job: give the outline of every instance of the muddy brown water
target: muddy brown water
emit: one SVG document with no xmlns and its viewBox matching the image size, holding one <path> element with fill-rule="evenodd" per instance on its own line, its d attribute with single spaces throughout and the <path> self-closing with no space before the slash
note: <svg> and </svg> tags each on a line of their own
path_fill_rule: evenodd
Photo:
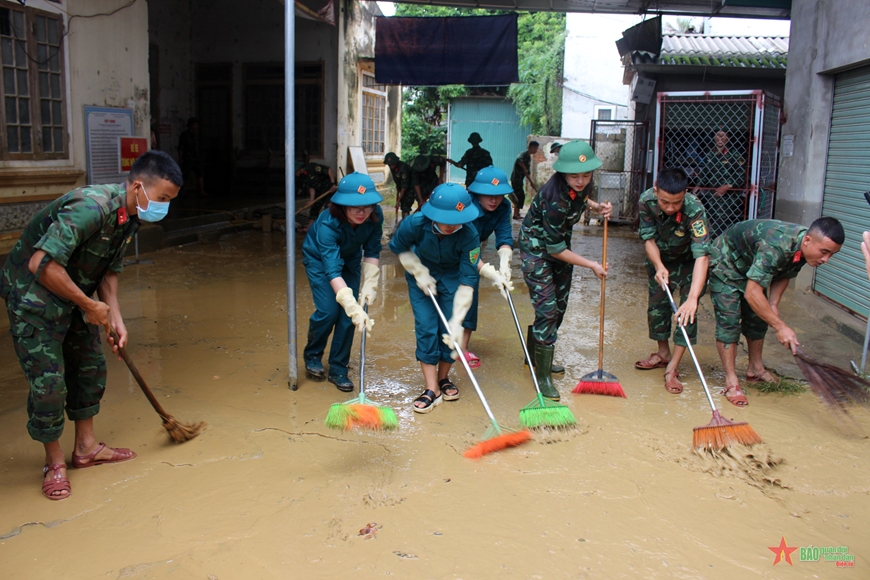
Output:
<svg viewBox="0 0 870 580">
<path fill-rule="evenodd" d="M 397 433 L 333 432 L 322 425 L 330 404 L 348 398 L 328 383 L 300 378 L 297 391 L 288 390 L 284 242 L 281 234 L 252 232 L 225 237 L 218 243 L 168 249 L 149 255 L 154 265 L 129 267 L 122 276 L 121 303 L 130 334 L 129 353 L 168 411 L 182 421 L 205 420 L 211 426 L 201 437 L 179 446 L 169 443 L 155 415 L 121 361 L 110 359 L 108 389 L 96 423 L 98 436 L 111 445 L 132 447 L 140 454 L 134 462 L 70 472 L 73 496 L 62 502 L 45 501 L 40 492 L 42 453 L 24 430 L 26 385 L 5 332 L 0 341 L 0 578 L 262 579 L 355 577 L 446 578 L 868 578 L 870 562 L 869 416 L 856 412 L 857 426 L 845 430 L 811 393 L 795 397 L 763 396 L 749 389 L 750 407 L 737 410 L 715 394 L 726 416 L 751 423 L 766 444 L 717 458 L 691 452 L 692 427 L 707 424 L 711 414 L 690 359 L 681 364 L 686 390 L 677 397 L 664 391 L 660 371 L 638 372 L 632 364 L 655 348 L 645 329 L 646 286 L 640 245 L 633 234 L 617 232 L 611 239 L 604 369 L 617 375 L 629 398 L 570 395 L 579 377 L 597 367 L 599 281 L 578 268 L 555 358 L 569 369 L 556 383 L 580 424 L 575 430 L 539 433 L 527 444 L 470 462 L 460 453 L 480 438 L 489 423 L 464 371 L 457 365 L 452 372 L 463 394 L 460 401 L 441 405 L 429 415 L 414 415 L 410 406 L 423 384 L 414 355 L 413 319 L 401 266 L 385 247 L 379 297 L 370 312 L 376 323 L 367 347 L 367 388 L 372 399 L 397 411 L 401 427 Z M 480 325 L 470 344 L 483 361 L 476 375 L 500 424 L 517 426 L 519 409 L 534 397 L 507 303 L 490 286 L 482 286 Z M 838 569 L 833 562 L 799 560 L 800 549 L 775 567 L 773 551 L 783 536 L 789 547 L 847 547 L 855 567 Z M 721 385 L 709 299 L 701 305 L 701 342 L 697 350 L 711 385 Z M 311 308 L 311 296 L 301 263 L 297 262 L 300 357 Z M 518 279 L 513 298 L 523 326 L 533 319 L 527 289 Z M 575 250 L 599 258 L 601 236 L 587 232 L 575 235 Z M 358 374 L 359 340 L 355 340 L 351 376 Z M 61 440 L 69 453 L 73 431 L 69 427 Z M 778 345 L 768 339 L 768 360 Z M 483 259 L 497 259 L 489 246 Z"/>
</svg>

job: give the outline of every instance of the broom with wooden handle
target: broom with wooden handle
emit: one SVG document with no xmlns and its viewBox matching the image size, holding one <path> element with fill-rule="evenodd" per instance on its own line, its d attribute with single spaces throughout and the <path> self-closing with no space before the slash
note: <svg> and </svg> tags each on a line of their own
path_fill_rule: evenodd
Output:
<svg viewBox="0 0 870 580">
<path fill-rule="evenodd" d="M 163 426 L 172 440 L 177 443 L 183 443 L 196 437 L 204 431 L 207 426 L 206 422 L 199 422 L 192 424 L 187 424 L 179 421 L 163 409 L 153 393 L 148 386 L 130 357 L 125 347 L 119 347 L 118 352 L 146 397 L 163 421 Z M 116 345 L 119 345 L 119 335 L 111 328 L 110 335 Z"/>
<path fill-rule="evenodd" d="M 681 320 L 677 320 L 698 374 L 713 412 L 712 420 L 708 425 L 694 428 L 693 433 L 693 446 L 698 449 L 710 449 L 719 451 L 736 444 L 748 446 L 761 443 L 762 439 L 747 422 L 734 423 L 722 417 L 716 407 L 697 358 L 692 347 L 688 334 Z M 663 284 L 674 314 L 677 314 L 678 310 L 667 284 Z"/>
</svg>

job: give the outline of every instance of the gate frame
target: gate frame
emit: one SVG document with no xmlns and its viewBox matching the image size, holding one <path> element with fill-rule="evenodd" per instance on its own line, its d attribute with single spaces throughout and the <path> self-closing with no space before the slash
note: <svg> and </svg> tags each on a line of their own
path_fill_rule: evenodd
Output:
<svg viewBox="0 0 870 580">
<path fill-rule="evenodd" d="M 590 127 L 590 138 L 589 143 L 593 150 L 596 151 L 596 126 L 613 126 L 638 127 L 642 129 L 643 133 L 640 139 L 636 139 L 634 144 L 635 150 L 632 155 L 637 152 L 637 148 L 642 147 L 642 153 L 637 153 L 637 159 L 640 163 L 640 169 L 627 172 L 622 172 L 631 175 L 636 173 L 639 177 L 638 181 L 640 188 L 638 192 L 638 198 L 646 189 L 646 176 L 650 173 L 648 165 L 649 143 L 649 136 L 650 125 L 649 121 L 642 121 L 630 119 L 616 119 L 606 120 L 592 119 Z M 622 218 L 619 215 L 611 216 L 610 222 L 620 222 L 631 223 L 637 220 L 637 207 L 631 219 Z"/>
</svg>

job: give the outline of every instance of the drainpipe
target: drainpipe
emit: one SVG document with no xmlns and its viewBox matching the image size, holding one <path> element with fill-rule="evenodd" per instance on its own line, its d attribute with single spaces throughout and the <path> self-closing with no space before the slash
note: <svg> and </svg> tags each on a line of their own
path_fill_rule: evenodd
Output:
<svg viewBox="0 0 870 580">
<path fill-rule="evenodd" d="M 288 385 L 291 390 L 297 390 L 298 386 L 296 299 L 296 269 L 295 258 L 296 254 L 295 219 L 295 153 L 294 149 L 295 119 L 294 95 L 295 91 L 295 1 L 285 0 L 285 24 L 284 28 L 285 36 L 285 190 L 286 220 L 285 224 L 286 234 L 287 305 L 288 351 Z"/>
</svg>

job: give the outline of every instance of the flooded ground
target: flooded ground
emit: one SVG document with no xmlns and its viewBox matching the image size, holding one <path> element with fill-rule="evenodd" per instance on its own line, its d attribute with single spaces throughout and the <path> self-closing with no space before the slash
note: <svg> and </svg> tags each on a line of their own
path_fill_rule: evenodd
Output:
<svg viewBox="0 0 870 580">
<path fill-rule="evenodd" d="M 0 339 L 0 562 L 0 578 L 262 579 L 309 578 L 685 578 L 867 578 L 870 565 L 869 414 L 857 411 L 855 427 L 844 429 L 811 393 L 786 398 L 746 389 L 751 406 L 740 410 L 715 395 L 726 416 L 750 423 L 766 443 L 714 459 L 691 452 L 692 428 L 709 422 L 711 413 L 689 358 L 681 366 L 687 388 L 678 397 L 665 392 L 660 371 L 636 371 L 632 363 L 655 349 L 646 332 L 646 286 L 641 247 L 634 233 L 617 230 L 611 239 L 604 368 L 618 377 L 629 398 L 570 395 L 580 376 L 597 368 L 599 282 L 586 270 L 578 270 L 555 358 L 569 369 L 556 383 L 581 425 L 573 431 L 542 433 L 525 445 L 471 462 L 460 454 L 481 437 L 489 422 L 460 366 L 452 371 L 463 398 L 418 416 L 410 408 L 423 383 L 414 355 L 413 319 L 401 266 L 384 248 L 381 291 L 370 315 L 377 321 L 367 351 L 367 387 L 372 400 L 397 410 L 401 429 L 394 433 L 333 432 L 322 425 L 330 404 L 347 399 L 330 384 L 300 378 L 297 391 L 288 390 L 284 235 L 251 232 L 225 237 L 219 243 L 172 248 L 148 255 L 154 265 L 129 267 L 122 277 L 121 301 L 130 334 L 130 355 L 167 410 L 182 421 L 207 420 L 208 431 L 182 446 L 169 443 L 160 422 L 121 361 L 110 360 L 108 389 L 97 422 L 97 435 L 111 445 L 131 447 L 140 454 L 134 462 L 69 472 L 73 496 L 55 503 L 41 497 L 42 450 L 25 432 L 27 388 L 6 333 Z M 479 328 L 471 347 L 483 360 L 477 377 L 500 424 L 517 426 L 519 410 L 534 397 L 507 302 L 491 287 L 483 285 Z M 781 309 L 811 353 L 843 366 L 857 347 L 818 322 L 807 312 L 787 304 Z M 836 570 L 833 561 L 800 561 L 800 549 L 774 567 L 774 551 L 784 536 L 787 547 L 847 547 L 855 567 Z M 711 385 L 721 386 L 710 301 L 702 300 L 699 355 Z M 300 359 L 312 298 L 301 263 L 297 262 Z M 766 360 L 779 371 L 797 375 L 796 368 L 770 332 Z M 575 234 L 575 251 L 599 258 L 601 234 L 593 229 Z M 513 297 L 523 326 L 533 319 L 526 286 L 519 282 Z M 352 379 L 359 371 L 358 339 L 352 357 Z M 69 427 L 61 440 L 69 453 L 73 432 Z M 482 253 L 487 261 L 496 258 L 491 246 Z M 746 354 L 738 356 L 738 370 L 745 370 Z"/>
</svg>

